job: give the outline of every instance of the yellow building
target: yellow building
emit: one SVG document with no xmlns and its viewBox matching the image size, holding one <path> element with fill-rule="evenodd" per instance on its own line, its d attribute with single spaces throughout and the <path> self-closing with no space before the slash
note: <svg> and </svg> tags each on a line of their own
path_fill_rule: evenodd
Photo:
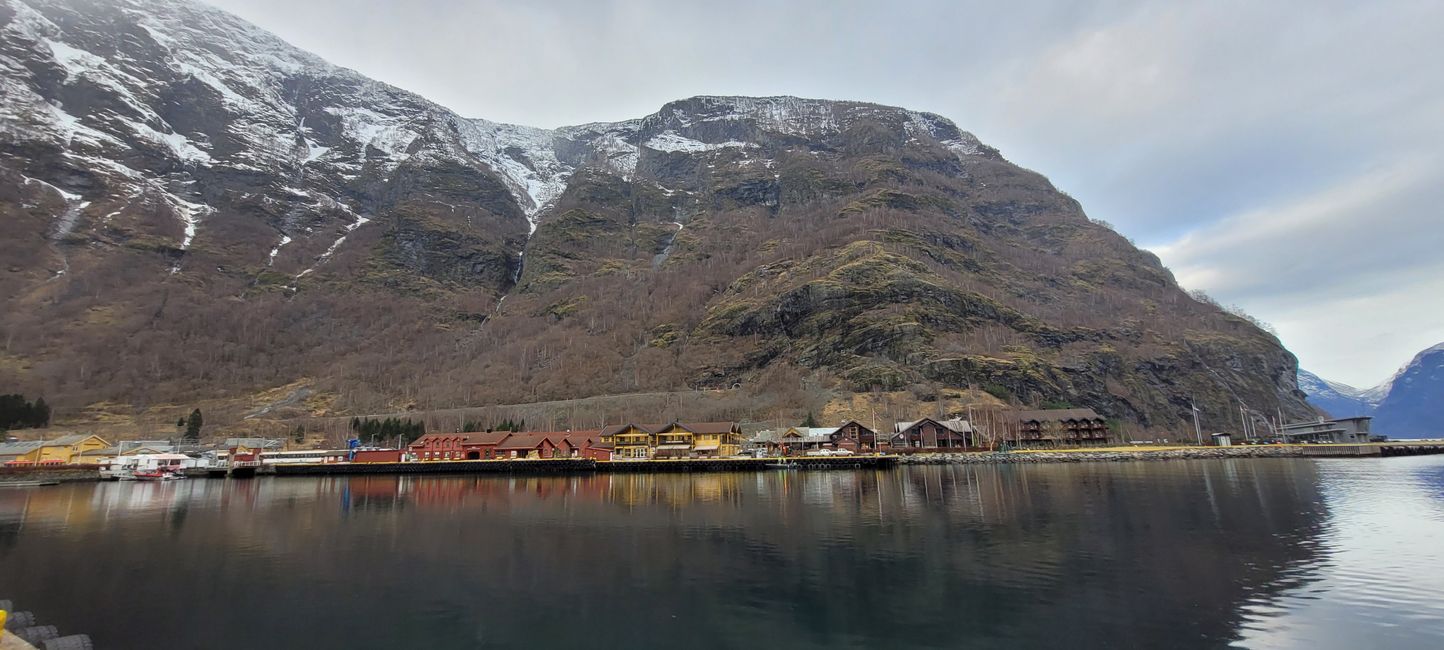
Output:
<svg viewBox="0 0 1444 650">
<path fill-rule="evenodd" d="M 0 446 L 0 462 L 19 464 L 97 464 L 101 458 L 96 455 L 86 453 L 111 448 L 110 444 L 98 436 L 90 434 L 73 434 L 59 437 L 55 439 L 12 443 Z"/>
<path fill-rule="evenodd" d="M 734 456 L 740 453 L 741 447 L 740 429 L 735 422 L 681 422 L 675 421 L 667 424 L 622 424 L 604 428 L 601 434 L 603 442 L 613 445 L 613 459 L 680 458 L 708 458 Z"/>
<path fill-rule="evenodd" d="M 601 435 L 603 443 L 613 445 L 613 459 L 644 459 L 651 458 L 654 444 L 653 436 L 650 430 L 646 429 L 646 425 L 623 424 L 606 427 L 602 430 Z"/>
</svg>

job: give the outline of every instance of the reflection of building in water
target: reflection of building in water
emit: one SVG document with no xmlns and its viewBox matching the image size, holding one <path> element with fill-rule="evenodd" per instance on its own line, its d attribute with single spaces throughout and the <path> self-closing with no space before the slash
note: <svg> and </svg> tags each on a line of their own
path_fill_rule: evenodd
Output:
<svg viewBox="0 0 1444 650">
<path fill-rule="evenodd" d="M 677 508 L 695 504 L 740 504 L 741 483 L 748 474 L 738 473 L 663 474 L 633 473 L 623 473 L 600 475 L 608 487 L 607 500 L 624 506 L 662 505 Z"/>
<path fill-rule="evenodd" d="M 88 597 L 121 600 L 138 592 L 132 576 L 183 576 L 207 589 L 158 588 L 148 607 L 221 618 L 237 594 L 267 594 L 246 603 L 259 621 L 306 614 L 314 621 L 351 617 L 378 621 L 402 602 L 488 628 L 489 642 L 528 648 L 527 639 L 556 640 L 534 626 L 509 625 L 534 615 L 540 602 L 594 602 L 638 585 L 690 608 L 722 611 L 744 599 L 746 620 L 716 624 L 769 626 L 769 645 L 926 646 L 960 632 L 1013 635 L 1021 646 L 1048 645 L 1043 626 L 1059 621 L 1122 647 L 1227 646 L 1238 604 L 1267 596 L 1318 557 L 1326 513 L 1312 462 L 1253 460 L 1234 461 L 1028 466 L 937 466 L 855 471 L 688 474 L 604 474 L 560 477 L 370 476 L 179 482 L 154 487 L 126 484 L 62 486 L 28 491 L 0 491 L 0 535 L 7 588 L 44 590 L 58 583 L 87 585 Z M 568 627 L 594 633 L 614 621 L 615 608 L 588 606 L 568 610 Z M 663 608 L 659 635 L 681 644 L 698 632 Z M 473 638 L 431 637 L 460 648 Z M 44 572 L 14 570 L 30 561 Z M 62 525 L 25 526 L 26 520 Z"/>
</svg>

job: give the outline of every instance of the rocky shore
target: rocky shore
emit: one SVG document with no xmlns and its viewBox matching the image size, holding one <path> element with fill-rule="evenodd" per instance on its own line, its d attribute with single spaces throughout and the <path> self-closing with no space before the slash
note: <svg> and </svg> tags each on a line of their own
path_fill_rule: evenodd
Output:
<svg viewBox="0 0 1444 650">
<path fill-rule="evenodd" d="M 1277 446 L 1239 446 L 1235 447 L 1213 447 L 1142 450 L 1095 450 L 1032 452 L 998 452 L 938 453 L 905 455 L 900 457 L 899 464 L 1002 464 L 1146 461 L 1197 459 L 1298 457 L 1302 454 L 1297 447 Z"/>
</svg>

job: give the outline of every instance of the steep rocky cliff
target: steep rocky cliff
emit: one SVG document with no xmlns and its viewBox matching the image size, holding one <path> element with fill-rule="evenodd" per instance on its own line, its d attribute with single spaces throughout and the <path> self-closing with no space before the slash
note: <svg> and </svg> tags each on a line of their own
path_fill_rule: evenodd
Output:
<svg viewBox="0 0 1444 650">
<path fill-rule="evenodd" d="M 1238 402 L 1302 416 L 1310 412 L 1295 384 L 1296 361 L 1271 335 L 1183 293 L 1157 259 L 1085 215 L 1076 202 L 938 115 L 872 104 L 791 98 L 699 97 L 676 101 L 641 119 L 547 130 L 463 118 L 420 97 L 333 66 L 223 12 L 187 2 L 4 0 L 0 5 L 0 215 L 13 235 L 2 239 L 0 380 L 69 407 L 108 401 L 144 405 L 247 394 L 300 382 L 332 395 L 339 410 L 363 413 L 404 404 L 427 408 L 650 391 L 727 388 L 758 391 L 803 379 L 837 392 L 974 386 L 1021 404 L 1071 403 L 1146 426 L 1171 427 L 1188 418 L 1190 399 L 1222 427 Z"/>
</svg>

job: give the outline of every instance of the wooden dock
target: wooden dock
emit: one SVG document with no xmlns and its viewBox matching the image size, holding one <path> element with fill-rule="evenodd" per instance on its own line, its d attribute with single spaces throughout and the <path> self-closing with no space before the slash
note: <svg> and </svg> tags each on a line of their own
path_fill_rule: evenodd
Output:
<svg viewBox="0 0 1444 650">
<path fill-rule="evenodd" d="M 288 464 L 273 466 L 276 476 L 308 476 L 378 474 L 497 474 L 522 475 L 588 473 L 657 472 L 731 472 L 768 470 L 781 459 L 769 458 L 745 458 L 606 461 L 567 459 L 520 459 L 378 463 Z M 797 470 L 888 468 L 897 464 L 897 457 L 887 455 L 842 457 L 806 457 L 785 459 Z"/>
<path fill-rule="evenodd" d="M 792 469 L 803 470 L 889 468 L 897 465 L 898 457 L 894 455 L 859 455 L 851 456 L 772 458 L 678 459 L 674 460 L 617 460 L 596 462 L 598 471 L 618 473 L 629 472 L 671 472 L 762 471 L 772 469 L 772 465 L 783 463 L 793 465 Z"/>
<path fill-rule="evenodd" d="M 500 474 L 525 475 L 596 472 L 596 462 L 589 459 L 504 459 L 498 460 L 402 462 L 386 463 L 279 464 L 274 466 L 276 476 L 357 475 L 362 474 Z"/>
</svg>

